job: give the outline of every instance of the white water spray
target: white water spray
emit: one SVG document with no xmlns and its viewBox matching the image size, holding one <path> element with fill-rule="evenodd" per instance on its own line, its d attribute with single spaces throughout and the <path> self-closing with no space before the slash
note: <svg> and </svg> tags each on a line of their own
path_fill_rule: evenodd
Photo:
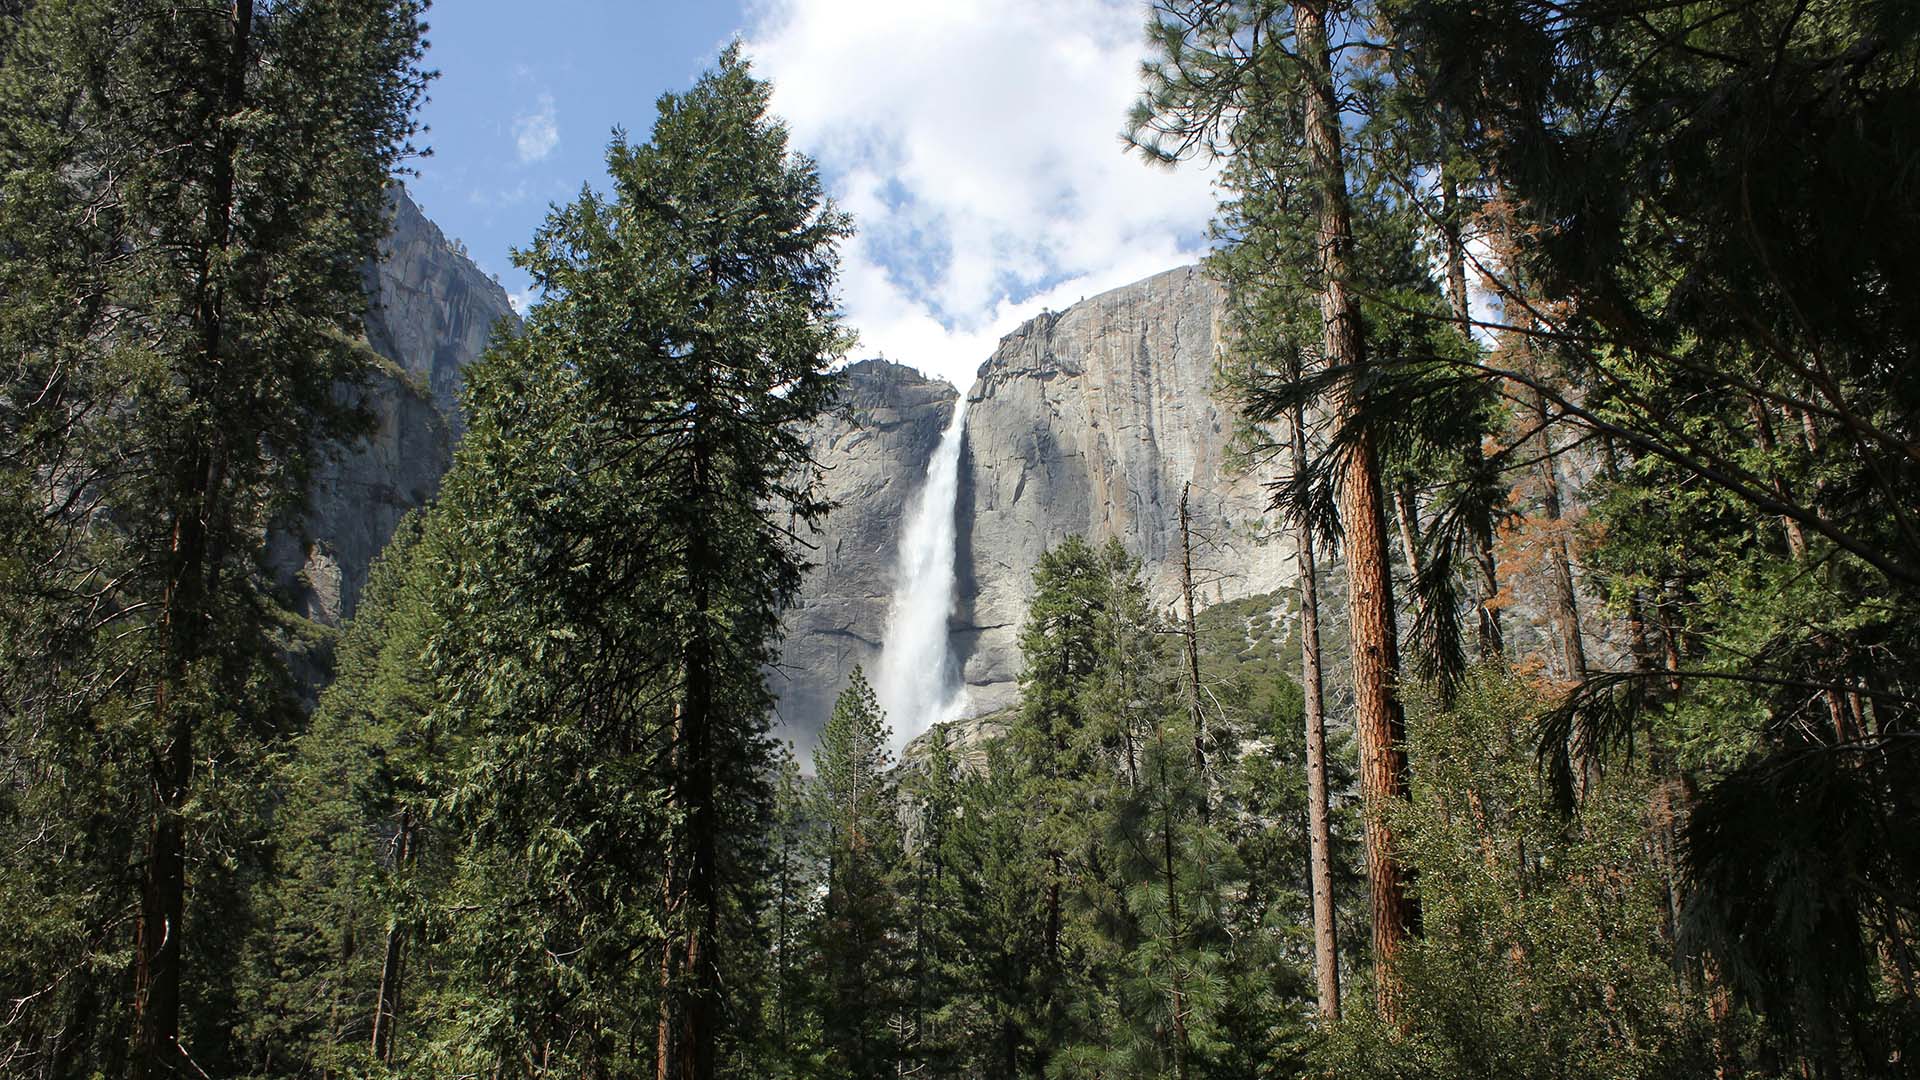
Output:
<svg viewBox="0 0 1920 1080">
<path fill-rule="evenodd" d="M 896 567 L 896 578 L 876 684 L 876 696 L 893 730 L 895 752 L 934 724 L 957 718 L 968 702 L 950 656 L 948 623 L 955 606 L 956 510 L 959 460 L 967 401 L 963 393 L 928 465 L 926 480 L 912 508 L 901 535 Z"/>
</svg>

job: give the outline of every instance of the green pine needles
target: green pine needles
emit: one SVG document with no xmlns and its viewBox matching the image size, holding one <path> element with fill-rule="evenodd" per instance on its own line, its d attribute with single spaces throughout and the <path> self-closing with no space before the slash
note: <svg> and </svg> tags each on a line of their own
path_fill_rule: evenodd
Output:
<svg viewBox="0 0 1920 1080">
<path fill-rule="evenodd" d="M 0 743 L 9 780 L 0 801 L 0 907 L 20 920 L 0 948 L 0 981 L 13 1008 L 0 1048 L 0 1070 L 11 1074 L 155 1076 L 241 1070 L 233 1039 L 239 940 L 256 913 L 265 827 L 274 812 L 277 762 L 298 724 L 277 647 L 282 625 L 257 564 L 267 521 L 303 498 L 307 463 L 330 441 L 365 429 L 346 402 L 373 357 L 361 340 L 362 272 L 384 228 L 385 187 L 408 154 L 423 88 L 421 2 L 149 3 L 114 0 L 49 0 L 0 11 L 0 348 L 8 372 L 0 433 Z"/>
<path fill-rule="evenodd" d="M 775 746 L 768 676 L 828 501 L 809 444 L 852 342 L 834 294 L 848 221 L 788 137 L 739 47 L 607 151 L 608 185 L 555 208 L 515 257 L 541 298 L 465 375 L 465 437 L 435 501 L 402 525 L 338 633 L 291 615 L 263 569 L 268 528 L 301 512 L 313 462 L 368 431 L 364 285 L 425 90 L 423 0 L 0 0 L 0 1027 L 0 1076 L 789 1080 L 1264 1080 L 1276 1077 L 1724 1077 L 1870 1080 L 1911 1074 L 1920 1041 L 1920 329 L 1920 22 L 1902 1 L 1156 0 L 1130 142 L 1153 162 L 1222 161 L 1212 272 L 1225 291 L 1220 386 L 1240 409 L 1235 462 L 1264 471 L 1299 575 L 1285 590 L 1197 607 L 1183 496 L 1181 566 L 1146 567 L 1119 539 L 1060 538 L 1036 566 L 1016 705 L 929 731 L 898 753 L 863 672 L 853 670 L 816 747 Z M 330 654 L 334 676 L 309 714 L 289 665 Z"/>
</svg>

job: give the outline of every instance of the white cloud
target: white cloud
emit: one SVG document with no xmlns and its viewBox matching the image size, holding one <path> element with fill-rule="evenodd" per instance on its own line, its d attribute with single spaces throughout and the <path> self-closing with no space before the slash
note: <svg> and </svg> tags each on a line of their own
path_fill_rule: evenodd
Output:
<svg viewBox="0 0 1920 1080">
<path fill-rule="evenodd" d="M 966 386 L 999 337 L 1027 317 L 1200 257 L 1214 202 L 1207 171 L 1192 163 L 1168 172 L 1125 152 L 1119 134 L 1138 91 L 1146 9 L 1138 0 L 947 0 L 933 6 L 885 0 L 763 0 L 755 12 L 747 44 L 758 74 L 774 81 L 774 110 L 789 123 L 796 147 L 816 157 L 838 202 L 854 215 L 861 234 L 844 251 L 842 295 L 851 323 L 863 335 L 859 355 L 883 354 Z"/>
<path fill-rule="evenodd" d="M 468 202 L 473 206 L 485 208 L 498 208 L 516 205 L 527 201 L 532 195 L 532 188 L 527 180 L 523 179 L 511 187 L 475 187 L 468 191 Z"/>
<path fill-rule="evenodd" d="M 550 156 L 557 147 L 560 139 L 557 123 L 555 100 L 550 93 L 541 93 L 538 98 L 535 109 L 518 115 L 512 123 L 519 160 L 524 164 L 541 161 Z"/>
</svg>

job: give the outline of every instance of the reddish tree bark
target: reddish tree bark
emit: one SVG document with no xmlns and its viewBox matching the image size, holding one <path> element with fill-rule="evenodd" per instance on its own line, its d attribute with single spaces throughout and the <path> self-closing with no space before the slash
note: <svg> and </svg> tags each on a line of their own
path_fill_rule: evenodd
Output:
<svg viewBox="0 0 1920 1080">
<path fill-rule="evenodd" d="M 1396 960 L 1404 942 L 1418 931 L 1419 911 L 1397 859 L 1388 806 L 1408 796 L 1408 769 L 1404 751 L 1404 714 L 1397 690 L 1399 663 L 1380 470 L 1375 443 L 1362 418 L 1363 405 L 1350 378 L 1341 382 L 1333 404 L 1338 423 L 1357 426 L 1340 486 L 1340 507 L 1349 580 L 1350 639 L 1363 798 L 1366 805 L 1365 844 L 1371 903 L 1373 949 L 1380 1012 L 1390 1023 L 1398 1020 Z M 1298 49 L 1306 76 L 1304 132 L 1313 184 L 1318 190 L 1318 234 L 1323 340 L 1327 362 L 1357 376 L 1367 361 L 1358 306 L 1347 285 L 1353 234 L 1342 152 L 1342 137 L 1323 7 L 1317 3 L 1296 3 L 1293 8 Z"/>
</svg>

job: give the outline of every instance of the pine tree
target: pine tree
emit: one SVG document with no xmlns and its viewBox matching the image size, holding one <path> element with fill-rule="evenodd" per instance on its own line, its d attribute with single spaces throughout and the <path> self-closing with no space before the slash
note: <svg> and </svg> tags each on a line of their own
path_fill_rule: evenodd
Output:
<svg viewBox="0 0 1920 1080">
<path fill-rule="evenodd" d="M 1702 972 L 1762 1014 L 1808 1072 L 1835 1073 L 1898 1053 L 1879 1018 L 1920 1008 L 1913 986 L 1868 958 L 1910 954 L 1919 865 L 1906 845 L 1864 839 L 1892 835 L 1912 805 L 1907 694 L 1914 672 L 1915 541 L 1914 370 L 1881 359 L 1911 351 L 1916 335 L 1909 295 L 1919 237 L 1900 174 L 1913 157 L 1907 116 L 1920 83 L 1915 26 L 1894 4 L 1684 4 L 1646 20 L 1604 4 L 1579 4 L 1550 16 L 1522 5 L 1421 0 L 1396 15 L 1397 34 L 1430 73 L 1436 104 L 1467 122 L 1463 153 L 1501 184 L 1511 248 L 1491 283 L 1511 312 L 1506 328 L 1527 345 L 1487 375 L 1511 380 L 1569 436 L 1600 441 L 1616 469 L 1591 500 L 1595 543 L 1582 559 L 1608 587 L 1613 608 L 1638 626 L 1636 671 L 1590 672 L 1546 733 L 1555 782 L 1569 802 L 1638 743 L 1672 769 L 1661 817 L 1691 810 L 1690 885 L 1674 897 L 1711 961 Z M 1740 1067 L 1738 1040 L 1722 1037 L 1723 1068 Z"/>
<path fill-rule="evenodd" d="M 1088 744 L 1088 717 L 1082 697 L 1095 671 L 1101 648 L 1096 621 L 1104 578 L 1093 550 L 1077 535 L 1044 552 L 1033 572 L 1034 592 L 1020 638 L 1023 662 L 1020 717 L 1012 738 L 1019 747 L 1032 791 L 1027 803 L 1035 811 L 1046 858 L 1044 932 L 1049 979 L 1064 979 L 1067 966 L 1065 924 L 1072 870 L 1069 861 L 1078 842 L 1079 825 L 1072 816 L 1078 786 L 1092 768 Z"/>
<path fill-rule="evenodd" d="M 432 742 L 426 721 L 437 694 L 425 655 L 439 627 L 433 606 L 437 569 L 435 545 L 418 513 L 403 520 L 374 568 L 340 646 L 337 673 L 295 749 L 286 780 L 286 799 L 275 814 L 273 876 L 262 884 L 262 925 L 248 1003 L 250 1053 L 258 1068 L 286 1075 L 327 1075 L 393 1065 L 400 1056 L 398 1031 L 411 1027 L 407 1014 L 421 976 L 418 907 L 437 887 L 446 870 L 428 830 L 429 807 L 422 779 L 447 752 Z"/>
<path fill-rule="evenodd" d="M 1447 708 L 1422 700 L 1411 715 L 1412 752 L 1421 763 L 1415 802 L 1404 818 L 1404 851 L 1419 873 L 1430 933 L 1410 948 L 1404 988 L 1409 1014 L 1420 1018 L 1409 1033 L 1360 1016 L 1343 1025 L 1316 1050 L 1316 1068 L 1344 1076 L 1649 1077 L 1713 1075 L 1703 994 L 1674 976 L 1676 959 L 1662 936 L 1663 893 L 1644 831 L 1648 774 L 1638 767 L 1597 780 L 1579 830 L 1570 830 L 1539 781 L 1531 733 L 1544 703 L 1531 685 L 1509 676 L 1481 669 Z"/>
<path fill-rule="evenodd" d="M 1327 788 L 1344 797 L 1325 810 L 1326 860 L 1324 879 L 1313 861 L 1313 804 L 1304 691 L 1270 662 L 1244 654 L 1248 631 L 1235 621 L 1223 645 L 1208 650 L 1210 676 L 1216 680 L 1224 709 L 1232 716 L 1241 749 L 1224 781 L 1219 825 L 1237 870 L 1218 898 L 1224 943 L 1218 969 L 1224 983 L 1214 1021 L 1220 1033 L 1211 1065 L 1225 1075 L 1261 1075 L 1263 1070 L 1303 1069 L 1310 1042 L 1306 1020 L 1310 1001 L 1318 1007 L 1321 974 L 1365 956 L 1367 894 L 1359 856 L 1360 824 L 1351 739 L 1342 731 L 1327 732 L 1323 753 Z M 1325 923 L 1337 932 L 1329 943 L 1337 958 L 1333 966 L 1321 963 L 1322 927 L 1315 910 L 1323 904 L 1334 913 Z M 1302 931 L 1313 929 L 1313 948 L 1303 948 Z"/>
<path fill-rule="evenodd" d="M 960 972 L 964 961 L 964 947 L 957 935 L 952 907 L 954 872 L 948 861 L 950 843 L 961 811 L 962 781 L 947 729 L 936 729 L 924 762 L 907 773 L 901 785 L 914 827 L 906 850 L 911 890 L 903 895 L 906 928 L 911 944 L 907 994 L 912 1039 L 903 1072 L 932 1077 L 958 1077 L 963 1044 L 952 1018 L 961 994 Z"/>
<path fill-rule="evenodd" d="M 955 1046 L 961 1076 L 1040 1077 L 1053 1048 L 1044 1042 L 1051 1037 L 1057 980 L 1047 930 L 1050 865 L 1044 843 L 1033 835 L 1038 823 L 1027 799 L 1029 784 L 1009 739 L 990 745 L 983 771 L 960 779 L 955 814 L 943 846 L 944 873 L 934 891 L 952 937 L 954 998 L 939 1011 Z"/>
<path fill-rule="evenodd" d="M 1353 209 L 1339 116 L 1343 74 L 1335 68 L 1326 3 L 1304 2 L 1291 5 L 1166 2 L 1158 5 L 1148 29 L 1158 56 L 1147 65 L 1148 89 L 1135 115 L 1134 144 L 1152 158 L 1169 162 L 1194 153 L 1225 154 L 1262 137 L 1300 148 L 1289 157 L 1311 221 L 1313 288 L 1318 300 L 1320 350 L 1328 373 L 1328 404 L 1343 435 L 1335 492 L 1347 569 L 1350 652 L 1365 789 L 1369 803 L 1368 866 L 1373 892 L 1374 958 L 1381 1011 L 1393 1011 L 1393 957 L 1419 924 L 1418 906 L 1394 858 L 1390 809 L 1406 796 L 1408 780 L 1399 694 L 1400 660 L 1385 521 L 1381 452 L 1367 389 L 1373 380 L 1366 330 L 1357 293 Z M 1244 131 L 1237 125 L 1259 114 Z"/>
<path fill-rule="evenodd" d="M 781 755 L 774 783 L 774 819 L 770 841 L 771 895 L 763 916 L 771 946 L 764 1016 L 766 1028 L 763 1073 L 782 1077 L 815 1075 L 821 1067 L 818 977 L 822 966 L 813 929 L 819 917 L 817 895 L 821 883 L 813 835 L 815 801 L 789 748 Z"/>
<path fill-rule="evenodd" d="M 1138 1064 L 1153 1061 L 1156 1074 L 1184 1078 L 1204 1074 L 1207 1060 L 1222 1048 L 1220 1020 L 1226 1005 L 1227 939 L 1220 906 L 1239 878 L 1232 850 L 1204 811 L 1208 783 L 1187 750 L 1192 733 L 1184 721 L 1164 715 L 1145 745 L 1142 785 L 1116 806 L 1110 835 L 1120 880 L 1140 935 L 1129 950 L 1119 988 L 1130 1005 L 1121 1011 L 1126 1023 L 1107 1044 Z"/>
<path fill-rule="evenodd" d="M 889 730 L 861 670 L 856 666 L 823 731 L 815 756 L 814 794 L 826 889 L 818 932 L 823 985 L 821 1006 L 825 1066 L 832 1075 L 871 1079 L 894 1074 L 907 1052 L 890 1025 L 901 1010 L 902 931 L 898 892 L 902 858 L 898 791 L 890 774 Z"/>
<path fill-rule="evenodd" d="M 1137 780 L 1144 763 L 1142 741 L 1153 719 L 1142 700 L 1159 700 L 1146 686 L 1159 675 L 1148 672 L 1161 655 L 1156 644 L 1140 640 L 1148 617 L 1143 594 L 1125 589 L 1133 564 L 1115 540 L 1098 552 L 1078 536 L 1070 536 L 1042 555 L 1033 573 L 1035 589 L 1020 636 L 1023 664 L 1020 709 L 1009 738 L 1019 753 L 1046 898 L 1042 915 L 1045 946 L 1038 975 L 1036 1068 L 1044 1070 L 1051 1055 L 1099 1029 L 1099 1018 L 1082 1007 L 1086 989 L 1079 980 L 1091 967 L 1081 929 L 1075 925 L 1077 908 L 1088 903 L 1111 911 L 1121 904 L 1099 833 L 1099 822 L 1124 776 Z"/>
<path fill-rule="evenodd" d="M 1315 969 L 1319 1014 L 1331 1021 L 1339 1016 L 1340 986 L 1337 944 L 1338 926 L 1334 909 L 1322 641 L 1320 632 L 1318 578 L 1312 526 L 1296 525 L 1295 536 L 1300 587 L 1301 676 L 1309 818 L 1309 850 L 1315 945 Z M 1297 473 L 1305 473 L 1307 456 L 1304 406 L 1295 406 L 1289 418 L 1291 465 Z"/>
<path fill-rule="evenodd" d="M 502 341 L 468 373 L 471 426 L 442 496 L 445 512 L 464 523 L 446 591 L 447 636 L 435 649 L 447 725 L 473 741 L 469 756 L 448 776 L 444 802 L 466 844 L 450 933 L 467 953 L 469 987 L 496 995 L 492 1008 L 464 1011 L 463 1060 L 628 1069 L 647 1024 L 655 1075 L 707 1079 L 723 1056 L 747 1053 L 729 988 L 750 985 L 751 952 L 731 980 L 725 944 L 754 937 L 773 801 L 766 680 L 781 609 L 793 598 L 804 562 L 797 534 L 826 510 L 799 425 L 817 414 L 836 389 L 826 367 L 848 342 L 833 313 L 834 245 L 849 227 L 824 199 L 812 164 L 788 153 L 784 129 L 765 114 L 769 91 L 733 49 L 687 93 L 664 95 L 648 144 L 616 136 L 607 154 L 612 195 L 589 192 L 554 214 L 517 258 L 543 293 L 522 338 Z M 657 964 L 636 964 L 633 942 L 652 941 Z"/>
<path fill-rule="evenodd" d="M 0 78 L 0 344 L 11 369 L 0 435 L 8 538 L 4 698 L 11 760 L 38 777 L 9 824 L 44 841 L 14 851 L 4 875 L 57 898 L 58 923 L 38 920 L 15 967 L 30 1012 L 15 1050 L 49 1066 L 151 1076 L 227 1068 L 232 938 L 205 931 L 244 918 L 249 867 L 223 854 L 255 848 L 272 746 L 294 722 L 273 648 L 273 609 L 254 572 L 264 521 L 298 496 L 313 449 L 360 426 L 334 392 L 366 371 L 361 270 L 383 229 L 383 188 L 407 147 L 422 86 L 420 3 L 182 3 L 160 18 L 145 5 L 115 0 L 52 0 L 32 5 L 10 30 Z M 131 926 L 131 997 L 111 971 Z M 75 852 L 48 867 L 45 842 Z M 122 884 L 126 865 L 139 867 L 137 896 Z M 131 1057 L 105 1044 L 130 1037 Z"/>
</svg>

